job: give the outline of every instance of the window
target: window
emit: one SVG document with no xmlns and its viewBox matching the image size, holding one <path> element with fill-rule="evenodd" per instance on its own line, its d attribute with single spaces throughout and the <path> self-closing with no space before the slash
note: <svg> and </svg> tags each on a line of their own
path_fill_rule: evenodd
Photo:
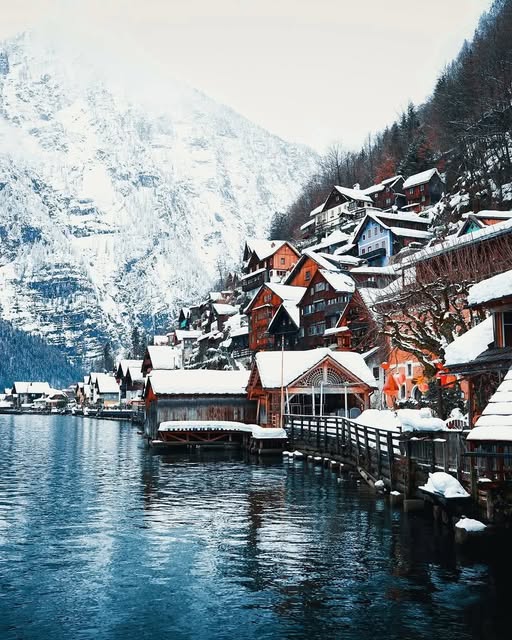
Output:
<svg viewBox="0 0 512 640">
<path fill-rule="evenodd" d="M 280 264 L 283 265 L 285 264 L 285 259 L 286 258 L 282 257 L 280 259 Z"/>
<path fill-rule="evenodd" d="M 315 312 L 317 312 L 321 311 L 325 309 L 325 299 L 324 301 L 323 299 L 316 302 L 315 302 L 314 306 L 315 308 Z"/>
<path fill-rule="evenodd" d="M 503 315 L 503 334 L 504 346 L 512 346 L 512 312 L 504 312 Z"/>
<path fill-rule="evenodd" d="M 407 392 L 406 385 L 404 384 L 400 386 L 399 395 L 400 400 L 405 400 L 406 398 Z"/>
<path fill-rule="evenodd" d="M 386 200 L 386 204 L 389 205 L 391 204 L 391 198 L 387 198 Z"/>
<path fill-rule="evenodd" d="M 314 306 L 310 304 L 311 305 L 305 305 L 303 313 L 305 314 L 303 315 L 308 315 L 314 312 Z"/>
<path fill-rule="evenodd" d="M 425 202 L 426 198 L 425 199 L 425 195 L 422 195 L 421 197 L 421 201 L 424 202 Z"/>
<path fill-rule="evenodd" d="M 407 363 L 406 364 L 406 375 L 408 378 L 412 378 L 413 374 L 413 363 L 409 362 Z"/>
<path fill-rule="evenodd" d="M 421 185 L 420 186 L 420 192 L 424 192 L 425 190 L 425 185 L 423 184 Z"/>
<path fill-rule="evenodd" d="M 315 292 L 324 291 L 325 289 L 325 283 L 323 282 L 319 282 L 315 284 Z"/>
<path fill-rule="evenodd" d="M 376 366 L 378 367 L 373 367 L 372 371 L 373 377 L 377 380 L 379 380 L 380 374 L 380 367 Z"/>
<path fill-rule="evenodd" d="M 268 294 L 266 295 L 265 295 L 263 300 L 265 304 L 266 303 L 270 302 L 272 297 L 272 294 Z"/>
<path fill-rule="evenodd" d="M 365 253 L 365 248 L 362 248 L 361 251 L 361 255 Z"/>
<path fill-rule="evenodd" d="M 363 240 L 367 239 L 366 238 L 366 234 L 363 234 L 362 237 Z"/>
<path fill-rule="evenodd" d="M 409 195 L 411 195 L 411 197 L 414 193 L 414 188 L 410 188 L 409 191 Z"/>
<path fill-rule="evenodd" d="M 306 271 L 305 274 L 305 280 L 308 281 L 311 279 L 311 273 L 310 271 Z"/>
</svg>

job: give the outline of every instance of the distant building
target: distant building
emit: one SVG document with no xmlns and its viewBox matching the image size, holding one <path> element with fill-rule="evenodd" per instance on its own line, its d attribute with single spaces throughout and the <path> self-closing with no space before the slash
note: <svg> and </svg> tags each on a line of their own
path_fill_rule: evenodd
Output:
<svg viewBox="0 0 512 640">
<path fill-rule="evenodd" d="M 315 234 L 318 239 L 325 234 L 331 233 L 334 229 L 339 229 L 342 224 L 351 221 L 355 222 L 363 216 L 367 207 L 373 207 L 373 199 L 363 191 L 357 188 L 348 188 L 340 186 L 334 186 L 331 192 L 325 201 L 320 205 L 311 211 L 310 216 L 315 222 Z"/>
<path fill-rule="evenodd" d="M 242 288 L 244 292 L 255 291 L 266 282 L 280 282 L 287 273 L 296 263 L 300 256 L 299 252 L 290 242 L 278 240 L 267 240 L 251 239 L 246 242 L 243 257 L 243 268 L 244 276 L 240 279 Z"/>
<path fill-rule="evenodd" d="M 403 191 L 404 178 L 400 175 L 385 179 L 380 183 L 364 189 L 364 193 L 372 198 L 375 207 L 385 210 L 395 206 L 399 209 L 408 203 Z"/>
<path fill-rule="evenodd" d="M 441 198 L 445 188 L 445 184 L 436 167 L 428 170 L 415 174 L 406 179 L 403 184 L 403 188 L 407 201 L 407 207 L 414 211 L 418 212 L 438 202 Z"/>
</svg>

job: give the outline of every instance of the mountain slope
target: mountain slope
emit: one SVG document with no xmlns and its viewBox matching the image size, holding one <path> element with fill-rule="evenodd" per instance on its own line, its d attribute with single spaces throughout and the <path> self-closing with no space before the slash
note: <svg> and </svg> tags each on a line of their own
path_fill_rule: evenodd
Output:
<svg viewBox="0 0 512 640">
<path fill-rule="evenodd" d="M 166 88 L 171 98 L 162 109 L 149 111 L 129 100 L 120 90 L 109 88 L 97 73 L 63 51 L 51 50 L 40 37 L 23 35 L 0 48 L 0 315 L 21 329 L 39 334 L 71 355 L 94 358 L 107 338 L 120 347 L 135 324 L 143 324 L 150 330 L 164 331 L 178 304 L 195 299 L 207 289 L 219 272 L 239 262 L 242 242 L 248 236 L 265 236 L 274 211 L 285 209 L 296 196 L 318 159 L 310 150 L 284 142 L 197 91 L 177 84 Z"/>
</svg>

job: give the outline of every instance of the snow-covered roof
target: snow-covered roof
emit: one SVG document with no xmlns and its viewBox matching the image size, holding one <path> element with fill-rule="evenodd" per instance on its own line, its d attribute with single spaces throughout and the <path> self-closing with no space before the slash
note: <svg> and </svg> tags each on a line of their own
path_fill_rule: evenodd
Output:
<svg viewBox="0 0 512 640">
<path fill-rule="evenodd" d="M 438 172 L 436 168 L 432 168 L 413 175 L 406 179 L 403 185 L 403 189 L 411 188 L 429 182 L 432 177 L 436 174 L 440 177 Z"/>
<path fill-rule="evenodd" d="M 326 336 L 334 335 L 340 333 L 342 333 L 350 330 L 348 326 L 342 326 L 340 327 L 335 327 L 329 328 L 325 330 L 323 335 Z"/>
<path fill-rule="evenodd" d="M 250 239 L 246 241 L 247 247 L 250 251 L 255 253 L 257 257 L 260 261 L 265 259 L 271 256 L 279 249 L 286 244 L 290 244 L 285 241 L 281 240 Z"/>
<path fill-rule="evenodd" d="M 486 239 L 508 234 L 512 231 L 512 219 L 508 219 L 493 225 L 489 225 L 474 232 L 459 236 L 455 234 L 448 236 L 444 241 L 423 249 L 408 256 L 403 258 L 401 262 L 402 265 L 418 262 L 466 245 L 480 242 Z"/>
<path fill-rule="evenodd" d="M 512 296 L 512 269 L 475 284 L 469 289 L 468 298 L 468 306 L 481 304 L 506 297 Z"/>
<path fill-rule="evenodd" d="M 354 376 L 372 387 L 377 387 L 376 382 L 371 372 L 363 358 L 359 353 L 344 351 L 333 351 L 327 348 L 322 348 L 305 351 L 265 352 L 258 352 L 255 359 L 261 381 L 264 388 L 279 388 L 281 384 L 281 364 L 283 364 L 283 383 L 286 387 L 303 374 L 317 365 L 326 357 L 331 358 Z"/>
<path fill-rule="evenodd" d="M 335 185 L 335 189 L 341 194 L 348 198 L 353 200 L 367 202 L 373 204 L 372 199 L 367 195 L 366 195 L 364 191 L 359 189 L 353 189 Z"/>
<path fill-rule="evenodd" d="M 474 440 L 512 441 L 512 367 L 507 373 L 504 379 L 490 399 L 482 414 L 478 419 L 474 427 L 468 435 L 467 440 Z"/>
<path fill-rule="evenodd" d="M 153 339 L 153 345 L 157 346 L 161 346 L 168 345 L 168 339 L 167 335 L 155 335 Z"/>
<path fill-rule="evenodd" d="M 171 346 L 148 346 L 147 349 L 151 360 L 152 368 L 162 370 L 169 370 L 176 369 L 179 365 L 180 353 L 178 349 Z"/>
<path fill-rule="evenodd" d="M 50 385 L 46 382 L 30 382 L 16 381 L 14 384 L 15 389 L 15 393 L 22 394 L 48 394 L 50 391 Z"/>
<path fill-rule="evenodd" d="M 430 219 L 425 217 L 420 216 L 416 214 L 408 213 L 404 213 L 400 212 L 395 213 L 379 212 L 369 212 L 369 214 L 380 220 L 384 221 L 390 226 L 392 226 L 392 222 L 396 221 L 418 223 L 423 225 L 427 225 L 430 223 Z"/>
<path fill-rule="evenodd" d="M 273 283 L 267 283 L 263 286 L 265 286 L 271 290 L 283 300 L 292 301 L 296 303 L 300 301 L 306 291 L 306 287 L 293 286 Z"/>
<path fill-rule="evenodd" d="M 266 271 L 266 267 L 265 269 L 264 267 L 248 273 L 242 276 L 241 275 L 240 281 L 243 281 L 252 277 L 260 274 Z"/>
<path fill-rule="evenodd" d="M 397 227 L 389 227 L 389 229 L 393 234 L 397 236 L 414 238 L 423 239 L 429 239 L 433 237 L 433 235 L 431 232 L 418 230 L 414 229 Z"/>
<path fill-rule="evenodd" d="M 221 315 L 232 316 L 238 313 L 238 307 L 229 304 L 221 303 L 216 303 L 211 306 L 217 315 Z"/>
<path fill-rule="evenodd" d="M 469 215 L 472 215 L 479 219 L 488 219 L 507 220 L 512 218 L 512 211 L 483 210 L 476 213 Z"/>
<path fill-rule="evenodd" d="M 247 335 L 249 332 L 249 328 L 246 324 L 246 326 L 241 326 L 237 328 L 230 331 L 230 337 L 235 337 L 243 335 Z"/>
<path fill-rule="evenodd" d="M 350 269 L 350 273 L 374 275 L 398 275 L 396 269 L 392 264 L 388 266 L 362 266 L 354 267 Z"/>
<path fill-rule="evenodd" d="M 148 375 L 154 394 L 177 395 L 245 395 L 250 372 L 246 370 L 238 371 L 210 370 L 181 370 L 154 370 Z"/>
<path fill-rule="evenodd" d="M 327 201 L 328 200 L 326 200 L 316 207 L 310 212 L 310 216 L 314 216 L 322 211 Z"/>
<path fill-rule="evenodd" d="M 338 292 L 353 293 L 355 290 L 355 283 L 353 279 L 346 273 L 339 272 L 330 270 L 320 269 L 320 273 L 334 290 Z"/>
<path fill-rule="evenodd" d="M 98 391 L 100 394 L 109 393 L 119 393 L 119 385 L 114 377 L 107 374 L 98 374 L 95 383 L 98 387 Z"/>
<path fill-rule="evenodd" d="M 140 371 L 142 366 L 143 361 L 136 359 L 121 359 L 117 368 L 121 367 L 122 376 L 125 377 L 127 374 L 129 368 L 134 368 L 138 367 Z"/>
<path fill-rule="evenodd" d="M 314 225 L 315 224 L 315 220 L 313 219 L 311 219 L 309 220 L 300 226 L 300 230 L 304 230 L 309 227 Z"/>
<path fill-rule="evenodd" d="M 254 437 L 260 439 L 287 439 L 287 435 L 284 429 L 271 427 L 267 428 L 257 425 L 226 421 L 167 421 L 160 423 L 158 429 L 159 432 L 177 432 L 185 430 L 190 431 L 202 431 L 206 430 L 211 431 L 217 430 L 222 431 L 236 431 L 250 433 Z"/>
<path fill-rule="evenodd" d="M 458 337 L 445 348 L 445 365 L 451 366 L 470 362 L 487 349 L 494 339 L 493 318 L 489 317 L 477 325 Z"/>
<path fill-rule="evenodd" d="M 336 244 L 348 241 L 350 236 L 338 229 L 336 229 L 326 237 L 318 243 L 309 247 L 308 246 L 309 251 L 317 251 L 323 248 L 331 246 L 334 244 Z"/>
<path fill-rule="evenodd" d="M 140 365 L 139 367 L 135 366 L 136 367 L 129 367 L 128 371 L 131 379 L 133 383 L 137 382 L 141 382 L 144 381 L 144 377 L 141 370 Z"/>
<path fill-rule="evenodd" d="M 176 339 L 177 342 L 181 342 L 188 339 L 198 339 L 203 333 L 199 330 L 186 330 L 176 329 L 174 333 L 175 333 Z"/>
<path fill-rule="evenodd" d="M 337 266 L 342 265 L 352 266 L 361 264 L 361 258 L 353 256 L 347 255 L 337 255 L 320 252 L 317 255 L 330 262 Z"/>
</svg>

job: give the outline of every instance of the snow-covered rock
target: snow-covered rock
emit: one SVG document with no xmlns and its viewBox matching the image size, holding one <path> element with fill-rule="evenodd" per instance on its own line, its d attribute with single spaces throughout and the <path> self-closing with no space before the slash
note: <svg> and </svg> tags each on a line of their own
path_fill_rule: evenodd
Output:
<svg viewBox="0 0 512 640">
<path fill-rule="evenodd" d="M 396 412 L 402 427 L 402 432 L 417 431 L 442 431 L 447 430 L 447 428 L 444 421 L 438 418 L 433 417 L 430 408 L 423 408 L 419 410 L 409 409 L 401 409 Z"/>
<path fill-rule="evenodd" d="M 455 524 L 455 527 L 470 532 L 479 532 L 483 531 L 487 528 L 485 524 L 475 519 L 467 518 L 463 515 L 460 520 Z"/>
<path fill-rule="evenodd" d="M 142 106 L 91 68 L 85 56 L 78 60 L 39 37 L 25 35 L 0 46 L 9 59 L 8 72 L 0 75 L 0 315 L 21 329 L 36 333 L 75 355 L 96 356 L 108 338 L 117 348 L 127 343 L 132 326 L 144 324 L 149 332 L 165 333 L 179 306 L 200 298 L 220 272 L 238 264 L 245 237 L 265 237 L 273 213 L 289 206 L 314 168 L 317 156 L 307 148 L 286 143 L 201 93 L 166 79 L 166 91 L 172 98 L 163 108 Z"/>
<path fill-rule="evenodd" d="M 433 473 L 429 473 L 429 478 L 426 484 L 420 487 L 419 488 L 430 493 L 439 494 L 447 498 L 452 498 L 469 497 L 469 495 L 456 478 L 445 472 L 437 472 Z"/>
</svg>

